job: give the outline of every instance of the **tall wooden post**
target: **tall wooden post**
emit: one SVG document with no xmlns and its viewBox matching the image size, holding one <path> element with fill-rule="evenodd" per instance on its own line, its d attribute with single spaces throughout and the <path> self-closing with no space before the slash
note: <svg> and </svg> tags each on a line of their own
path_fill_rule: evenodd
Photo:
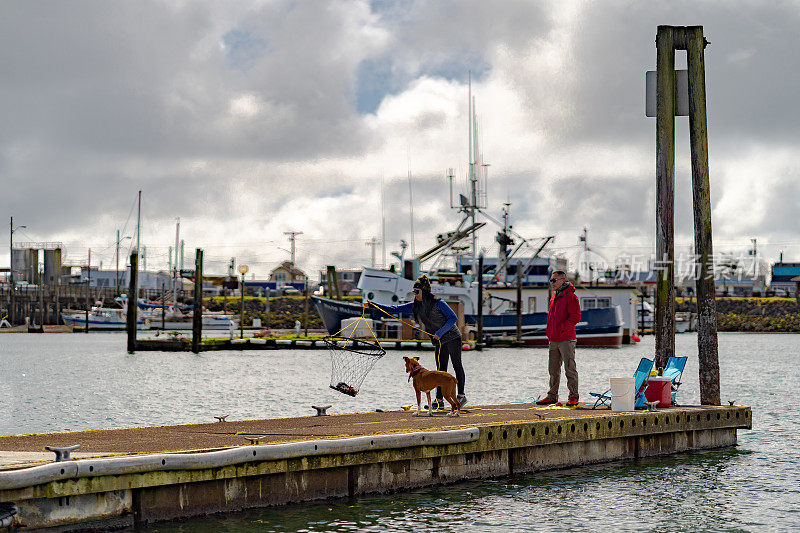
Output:
<svg viewBox="0 0 800 533">
<path fill-rule="evenodd" d="M 657 32 L 657 88 L 656 149 L 656 265 L 659 270 L 656 291 L 656 305 L 654 325 L 656 362 L 658 368 L 662 369 L 669 357 L 674 356 L 675 332 L 674 318 L 675 314 L 674 293 L 674 120 L 676 103 L 674 66 L 675 28 L 668 26 L 659 26 Z"/>
<path fill-rule="evenodd" d="M 478 347 L 482 346 L 483 338 L 483 276 L 482 278 L 483 270 L 483 264 L 484 258 L 482 253 L 478 259 L 478 271 L 476 275 L 478 283 L 477 312 L 477 333 L 476 344 Z"/>
<path fill-rule="evenodd" d="M 523 276 L 521 271 L 522 267 L 522 263 L 519 259 L 517 262 L 516 283 L 516 325 L 516 343 L 522 343 L 522 322 L 521 318 L 522 314 L 522 289 L 521 291 Z"/>
<path fill-rule="evenodd" d="M 674 249 L 673 245 L 674 193 L 674 116 L 678 111 L 676 107 L 676 88 L 674 68 L 674 53 L 676 49 L 687 50 L 688 106 L 691 152 L 695 239 L 695 250 L 699 264 L 695 268 L 698 314 L 698 333 L 700 398 L 702 404 L 720 405 L 720 395 L 718 350 L 712 236 L 707 134 L 704 57 L 705 42 L 702 26 L 679 27 L 659 26 L 657 36 L 657 136 L 656 251 L 661 270 L 657 286 L 655 328 L 657 366 L 662 369 L 668 357 L 674 356 Z"/>
<path fill-rule="evenodd" d="M 199 353 L 202 339 L 202 299 L 203 293 L 202 289 L 203 281 L 203 250 L 197 247 L 196 254 L 195 267 L 193 309 L 192 336 L 192 352 L 196 354 Z"/>
<path fill-rule="evenodd" d="M 696 281 L 698 313 L 698 343 L 700 399 L 703 405 L 720 405 L 720 393 L 717 328 L 714 275 L 707 133 L 704 57 L 705 40 L 702 26 L 685 27 L 685 38 L 687 57 L 689 100 L 689 117 L 694 213 L 695 247 L 699 263 L 699 276 Z"/>
<path fill-rule="evenodd" d="M 304 314 L 305 332 L 305 336 L 308 337 L 308 323 L 309 319 L 308 315 L 309 309 L 309 282 L 306 278 L 305 285 L 305 301 Z"/>
<path fill-rule="evenodd" d="M 127 338 L 127 349 L 129 353 L 134 353 L 136 346 L 136 332 L 138 304 L 137 290 L 138 284 L 138 252 L 133 252 L 130 257 L 130 277 L 129 284 L 126 320 Z"/>
</svg>

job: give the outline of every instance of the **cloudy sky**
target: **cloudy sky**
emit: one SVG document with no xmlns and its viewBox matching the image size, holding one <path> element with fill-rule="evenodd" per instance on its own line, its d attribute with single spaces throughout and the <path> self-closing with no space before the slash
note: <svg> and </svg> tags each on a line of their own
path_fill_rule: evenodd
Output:
<svg viewBox="0 0 800 533">
<path fill-rule="evenodd" d="M 195 247 L 205 248 L 207 271 L 223 272 L 230 257 L 248 264 L 259 278 L 288 256 L 286 231 L 298 230 L 297 264 L 311 273 L 329 263 L 344 267 L 370 264 L 368 240 L 381 235 L 381 181 L 385 196 L 387 254 L 409 240 L 409 171 L 414 200 L 414 242 L 417 253 L 434 244 L 435 234 L 454 228 L 460 216 L 449 208 L 448 168 L 455 168 L 457 189 L 464 186 L 467 163 L 468 72 L 472 73 L 484 159 L 489 165 L 488 212 L 499 217 L 503 202 L 510 201 L 514 228 L 527 237 L 557 236 L 551 251 L 576 258 L 581 230 L 587 226 L 591 246 L 612 262 L 620 254 L 648 254 L 654 249 L 654 120 L 644 117 L 644 72 L 655 68 L 655 31 L 658 24 L 703 25 L 711 45 L 706 51 L 710 161 L 715 251 L 744 252 L 755 238 L 766 259 L 800 260 L 800 115 L 795 96 L 800 93 L 800 3 L 787 1 L 671 2 L 627 1 L 581 2 L 491 1 L 148 1 L 8 1 L 0 6 L 0 214 L 26 227 L 15 232 L 14 241 L 63 241 L 69 261 L 84 260 L 90 247 L 94 264 L 113 265 L 116 230 L 133 235 L 136 191 L 143 190 L 141 235 L 149 268 L 165 267 L 178 216 L 189 262 Z M 688 119 L 676 118 L 676 250 L 690 250 L 692 231 Z M 480 245 L 494 256 L 493 228 L 480 233 Z M 2 247 L 0 264 L 8 265 L 8 250 Z M 685 55 L 677 54 L 677 68 L 685 67 Z"/>
</svg>

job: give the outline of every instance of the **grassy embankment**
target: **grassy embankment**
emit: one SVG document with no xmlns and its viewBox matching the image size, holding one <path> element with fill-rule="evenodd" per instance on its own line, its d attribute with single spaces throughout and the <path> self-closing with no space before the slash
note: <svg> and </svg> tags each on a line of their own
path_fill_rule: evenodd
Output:
<svg viewBox="0 0 800 533">
<path fill-rule="evenodd" d="M 721 297 L 716 300 L 718 326 L 719 331 L 758 332 L 800 332 L 800 307 L 794 298 L 782 298 L 778 297 L 764 298 L 738 297 Z M 688 311 L 697 312 L 696 301 L 685 298 L 676 298 L 676 311 Z"/>
</svg>

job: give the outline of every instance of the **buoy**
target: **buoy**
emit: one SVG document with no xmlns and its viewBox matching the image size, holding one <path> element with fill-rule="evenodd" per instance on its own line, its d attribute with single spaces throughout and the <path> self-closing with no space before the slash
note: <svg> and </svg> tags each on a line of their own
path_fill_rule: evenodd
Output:
<svg viewBox="0 0 800 533">
<path fill-rule="evenodd" d="M 638 343 L 639 341 L 640 343 L 641 339 L 638 335 L 639 334 L 633 333 L 631 337 L 633 341 Z"/>
</svg>

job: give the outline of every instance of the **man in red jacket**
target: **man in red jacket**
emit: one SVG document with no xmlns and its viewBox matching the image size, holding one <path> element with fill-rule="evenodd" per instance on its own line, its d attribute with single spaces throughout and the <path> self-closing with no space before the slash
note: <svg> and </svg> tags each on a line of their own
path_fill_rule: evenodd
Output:
<svg viewBox="0 0 800 533">
<path fill-rule="evenodd" d="M 579 397 L 578 392 L 578 375 L 575 362 L 576 333 L 575 327 L 580 320 L 581 314 L 579 302 L 575 292 L 575 288 L 566 278 L 566 274 L 562 271 L 555 271 L 551 274 L 550 282 L 553 292 L 549 303 L 546 332 L 549 342 L 549 362 L 548 367 L 550 378 L 550 386 L 547 396 L 541 400 L 537 401 L 537 405 L 549 405 L 557 402 L 562 361 L 564 366 L 569 392 L 569 397 L 566 405 L 571 406 L 577 405 Z"/>
</svg>

